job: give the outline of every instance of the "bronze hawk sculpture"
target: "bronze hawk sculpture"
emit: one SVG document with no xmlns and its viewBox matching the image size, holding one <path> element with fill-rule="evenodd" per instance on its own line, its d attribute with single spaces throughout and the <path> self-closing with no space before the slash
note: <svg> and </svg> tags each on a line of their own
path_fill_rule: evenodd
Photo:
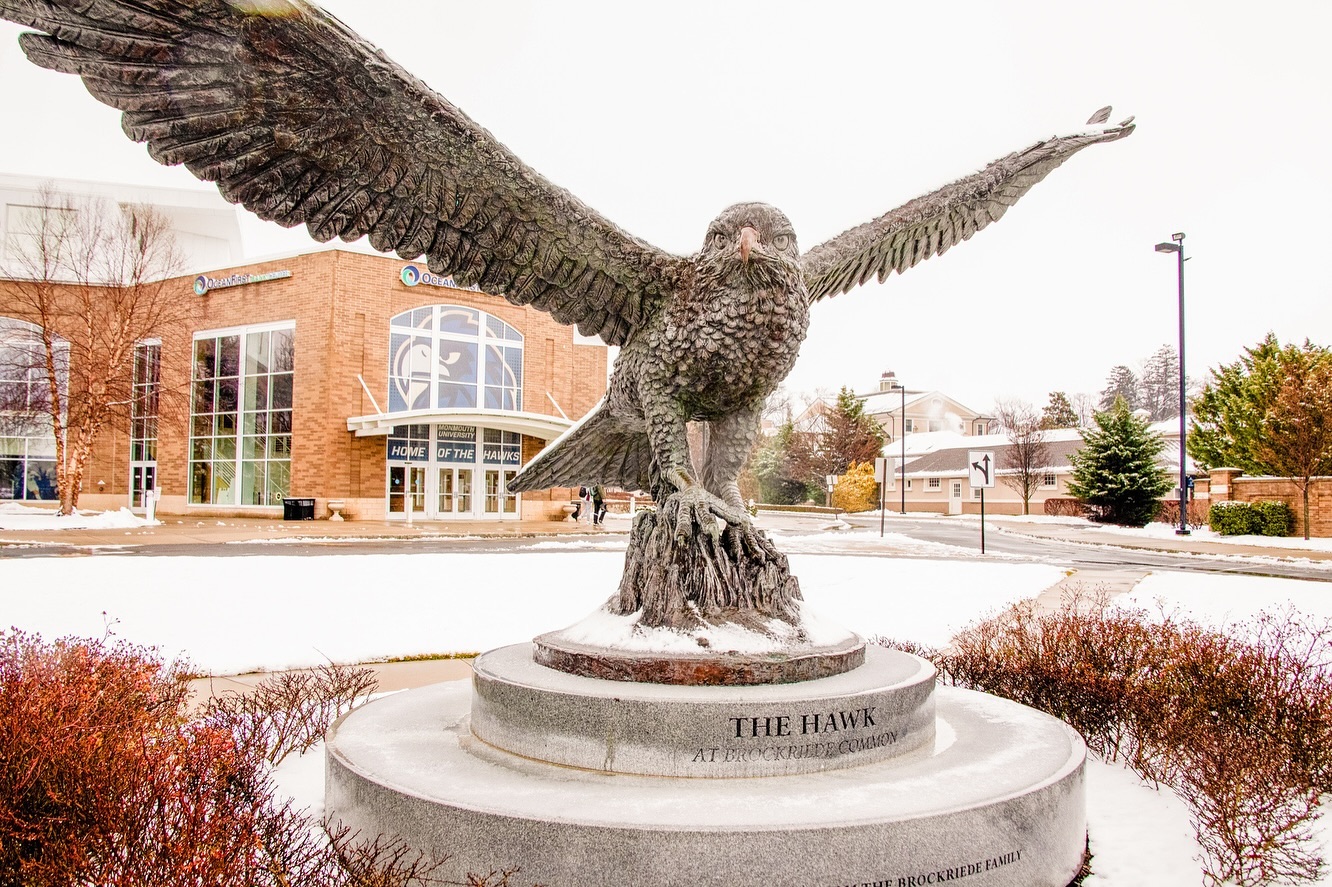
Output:
<svg viewBox="0 0 1332 887">
<path fill-rule="evenodd" d="M 0 0 L 0 16 L 38 30 L 19 39 L 34 64 L 80 76 L 96 99 L 123 111 L 123 131 L 163 164 L 184 164 L 197 178 L 216 183 L 223 197 L 283 226 L 305 225 L 316 240 L 368 238 L 373 247 L 411 260 L 425 255 L 431 271 L 537 309 L 621 349 L 605 398 L 594 411 L 524 468 L 513 486 L 519 491 L 596 482 L 651 491 L 659 510 L 636 523 L 616 609 L 643 612 L 646 623 L 678 625 L 699 619 L 793 618 L 799 590 L 780 553 L 750 525 L 736 482 L 756 438 L 761 404 L 791 369 L 807 327 L 810 304 L 943 253 L 991 223 L 1052 170 L 1084 147 L 1130 135 L 1131 120 L 1107 126 L 1110 108 L 1099 111 L 1078 133 L 1045 139 L 802 253 L 788 218 L 762 202 L 729 206 L 708 225 L 697 254 L 671 255 L 627 233 L 526 165 L 461 111 L 317 6 L 294 0 Z M 690 453 L 687 424 L 705 423 L 702 452 Z"/>
</svg>

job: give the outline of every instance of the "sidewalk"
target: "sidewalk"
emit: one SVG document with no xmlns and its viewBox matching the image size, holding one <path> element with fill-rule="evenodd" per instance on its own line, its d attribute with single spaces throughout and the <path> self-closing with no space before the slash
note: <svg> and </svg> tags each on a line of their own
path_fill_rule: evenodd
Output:
<svg viewBox="0 0 1332 887">
<path fill-rule="evenodd" d="M 373 671 L 377 682 L 376 693 L 385 693 L 414 688 L 445 681 L 470 679 L 472 675 L 472 659 L 455 658 L 376 663 L 363 663 L 358 666 Z M 272 672 L 253 672 L 239 675 L 217 675 L 194 679 L 189 682 L 191 697 L 197 704 L 211 696 L 229 692 L 244 693 L 262 681 L 274 677 Z"/>
<path fill-rule="evenodd" d="M 537 520 L 519 521 L 416 521 L 410 526 L 400 521 L 284 521 L 275 519 L 222 517 L 202 519 L 191 516 L 162 515 L 160 526 L 96 529 L 12 530 L 0 529 L 0 544 L 51 545 L 78 547 L 120 546 L 159 546 L 307 540 L 313 542 L 349 542 L 369 540 L 421 540 L 451 538 L 506 538 L 557 535 L 601 534 L 628 529 L 628 520 L 614 520 L 605 531 L 585 522 Z"/>
<path fill-rule="evenodd" d="M 1262 557 L 1291 560 L 1332 561 L 1332 552 L 1307 549 L 1236 543 L 1197 539 L 1187 536 L 1168 538 L 1135 537 L 1095 527 L 1028 523 L 987 516 L 986 523 L 1006 534 L 1092 545 L 1101 545 L 1143 550 L 1249 557 Z"/>
</svg>

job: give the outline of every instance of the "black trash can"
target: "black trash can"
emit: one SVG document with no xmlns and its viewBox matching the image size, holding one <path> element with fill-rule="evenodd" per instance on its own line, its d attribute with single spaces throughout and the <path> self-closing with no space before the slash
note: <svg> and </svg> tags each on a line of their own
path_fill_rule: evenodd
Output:
<svg viewBox="0 0 1332 887">
<path fill-rule="evenodd" d="M 315 498 L 297 498 L 285 497 L 283 501 L 283 520 L 314 520 Z"/>
</svg>

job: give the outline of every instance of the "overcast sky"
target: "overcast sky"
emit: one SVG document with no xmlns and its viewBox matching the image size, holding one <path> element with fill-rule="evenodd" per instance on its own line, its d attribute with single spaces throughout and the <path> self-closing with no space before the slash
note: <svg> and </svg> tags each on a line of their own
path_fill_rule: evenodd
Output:
<svg viewBox="0 0 1332 887">
<path fill-rule="evenodd" d="M 1264 4 L 1122 0 L 1109 4 L 1050 2 L 643 4 L 326 0 L 325 7 L 447 97 L 542 173 L 641 238 L 674 252 L 692 253 L 719 210 L 742 199 L 772 202 L 792 219 L 803 250 L 1039 138 L 1075 130 L 1101 105 L 1115 105 L 1114 122 L 1135 114 L 1138 130 L 1127 140 L 1087 149 L 1049 176 L 1001 220 L 943 257 L 819 305 L 788 387 L 868 390 L 890 368 L 911 388 L 938 389 L 983 412 L 998 398 L 1021 398 L 1042 406 L 1051 390 L 1099 392 L 1113 364 L 1133 365 L 1177 337 L 1175 258 L 1153 252 L 1153 244 L 1186 231 L 1187 367 L 1198 378 L 1271 330 L 1282 339 L 1332 344 L 1327 244 L 1332 241 L 1329 174 L 1332 5 L 1323 0 Z M 120 133 L 117 114 L 93 101 L 76 79 L 31 67 L 16 46 L 17 27 L 0 24 L 0 172 L 184 187 L 195 181 L 182 168 L 162 169 Z M 252 254 L 299 248 L 303 236 L 255 221 L 244 228 Z"/>
</svg>

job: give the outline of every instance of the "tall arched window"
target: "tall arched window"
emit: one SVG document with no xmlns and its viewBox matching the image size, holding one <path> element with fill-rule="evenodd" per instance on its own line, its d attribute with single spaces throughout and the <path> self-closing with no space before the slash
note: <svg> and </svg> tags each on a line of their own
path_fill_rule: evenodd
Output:
<svg viewBox="0 0 1332 887">
<path fill-rule="evenodd" d="M 45 350 L 40 337 L 41 327 L 16 319 L 0 317 L 0 500 L 53 500 L 57 498 L 55 459 L 56 448 L 50 412 L 51 397 L 46 371 Z M 57 342 L 55 357 L 62 390 L 68 387 L 68 344 Z"/>
<path fill-rule="evenodd" d="M 523 337 L 518 331 L 500 319 L 476 309 L 454 305 L 431 305 L 413 309 L 395 316 L 390 323 L 389 374 L 389 408 L 390 412 L 477 407 L 498 410 L 522 410 Z"/>
</svg>

